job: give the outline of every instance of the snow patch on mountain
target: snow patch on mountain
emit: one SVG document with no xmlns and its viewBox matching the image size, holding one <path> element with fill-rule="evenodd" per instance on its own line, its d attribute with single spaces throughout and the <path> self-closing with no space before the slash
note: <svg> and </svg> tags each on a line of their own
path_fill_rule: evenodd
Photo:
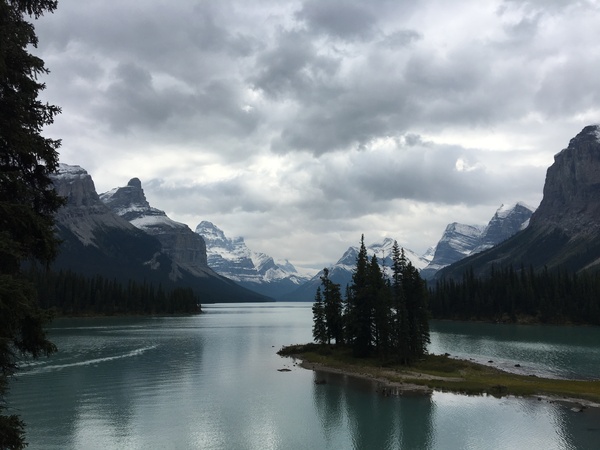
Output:
<svg viewBox="0 0 600 450">
<path fill-rule="evenodd" d="M 522 202 L 511 205 L 501 205 L 486 226 L 453 223 L 448 225 L 436 247 L 434 257 L 422 271 L 422 277 L 431 278 L 437 271 L 470 255 L 484 251 L 500 243 L 527 227 L 534 209 Z"/>
<path fill-rule="evenodd" d="M 263 253 L 251 251 L 246 245 L 242 237 L 228 238 L 222 230 L 209 221 L 202 221 L 196 228 L 195 232 L 204 238 L 207 248 L 208 265 L 218 273 L 237 282 L 259 284 L 279 283 L 283 282 L 294 285 L 300 285 L 308 279 L 307 275 L 300 274 L 292 264 L 286 260 L 280 263 L 275 261 L 272 257 Z"/>
<path fill-rule="evenodd" d="M 56 180 L 60 180 L 80 178 L 89 176 L 88 172 L 79 165 L 70 165 L 62 163 L 59 163 L 57 173 L 52 174 L 52 178 Z"/>
<path fill-rule="evenodd" d="M 596 124 L 595 126 L 596 128 L 594 133 L 596 137 L 596 139 L 600 144 L 600 124 Z"/>
<path fill-rule="evenodd" d="M 133 178 L 128 182 L 127 186 L 114 188 L 104 193 L 100 194 L 100 198 L 104 204 L 110 207 L 113 212 L 129 221 L 135 226 L 145 231 L 154 230 L 161 228 L 183 229 L 188 227 L 184 224 L 173 220 L 168 217 L 165 212 L 151 206 L 146 199 L 141 185 L 141 181 L 137 178 Z"/>
<path fill-rule="evenodd" d="M 123 218 L 139 229 L 157 238 L 160 242 L 165 253 L 171 257 L 174 262 L 196 276 L 217 276 L 207 265 L 205 242 L 185 224 L 173 220 L 167 216 L 165 212 L 151 206 L 145 196 L 141 181 L 137 178 L 132 178 L 126 186 L 115 188 L 100 195 L 100 200 L 118 216 Z M 172 277 L 175 278 L 179 277 L 178 270 L 174 265 Z"/>
<path fill-rule="evenodd" d="M 432 261 L 435 254 L 436 249 L 437 245 L 427 248 L 426 252 L 420 257 L 429 263 Z"/>
<path fill-rule="evenodd" d="M 67 202 L 65 206 L 59 209 L 55 217 L 57 222 L 72 232 L 84 246 L 96 246 L 96 235 L 99 230 L 110 228 L 125 230 L 133 229 L 132 225 L 128 222 L 113 214 L 109 208 L 101 202 L 95 188 L 94 182 L 86 170 L 77 165 L 68 165 L 61 162 L 56 173 L 51 174 L 50 177 L 59 195 L 65 198 Z"/>
<path fill-rule="evenodd" d="M 183 228 L 187 228 L 187 225 L 175 221 L 171 219 L 165 215 L 149 215 L 129 220 L 133 225 L 143 230 L 147 230 L 151 228 L 164 227 L 172 228 L 176 229 Z"/>
</svg>

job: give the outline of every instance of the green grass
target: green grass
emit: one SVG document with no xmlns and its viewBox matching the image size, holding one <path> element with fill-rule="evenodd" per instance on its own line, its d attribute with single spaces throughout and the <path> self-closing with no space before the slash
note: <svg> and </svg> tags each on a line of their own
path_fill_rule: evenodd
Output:
<svg viewBox="0 0 600 450">
<path fill-rule="evenodd" d="M 560 380 L 508 373 L 495 368 L 442 355 L 429 355 L 409 366 L 397 364 L 375 358 L 354 358 L 350 349 L 324 345 L 307 344 L 284 347 L 278 353 L 282 356 L 293 356 L 310 363 L 316 363 L 346 372 L 387 379 L 391 381 L 421 385 L 437 390 L 469 394 L 488 394 L 496 396 L 514 395 L 519 396 L 531 396 L 548 395 L 556 397 L 583 399 L 600 403 L 600 380 L 589 381 L 573 380 Z"/>
</svg>

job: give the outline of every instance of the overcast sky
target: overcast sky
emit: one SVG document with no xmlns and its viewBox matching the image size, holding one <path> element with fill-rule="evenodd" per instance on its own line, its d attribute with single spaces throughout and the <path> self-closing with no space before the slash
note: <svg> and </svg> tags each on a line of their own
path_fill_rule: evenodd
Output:
<svg viewBox="0 0 600 450">
<path fill-rule="evenodd" d="M 51 71 L 43 97 L 64 110 L 45 135 L 62 139 L 61 162 L 84 167 L 93 178 L 99 194 L 139 177 L 150 204 L 194 229 L 201 220 L 212 221 L 230 236 L 244 236 L 249 247 L 303 267 L 320 268 L 337 260 L 348 246 L 358 244 L 362 232 L 368 244 L 389 236 L 420 254 L 438 241 L 448 222 L 486 224 L 500 205 L 523 201 L 537 208 L 541 199 L 545 175 L 555 156 L 586 125 L 600 122 L 600 2 L 567 0 L 420 0 L 315 0 L 295 1 L 273 0 L 106 0 L 95 2 L 60 0 L 57 11 L 34 23 L 41 43 L 36 51 Z"/>
</svg>

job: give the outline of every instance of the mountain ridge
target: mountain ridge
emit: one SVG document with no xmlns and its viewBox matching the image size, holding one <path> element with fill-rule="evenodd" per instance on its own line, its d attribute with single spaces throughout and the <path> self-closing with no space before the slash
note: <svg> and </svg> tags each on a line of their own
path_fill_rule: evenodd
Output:
<svg viewBox="0 0 600 450">
<path fill-rule="evenodd" d="M 202 271 L 202 276 L 172 258 L 165 250 L 160 240 L 115 214 L 100 199 L 91 176 L 82 167 L 60 164 L 57 173 L 50 175 L 57 193 L 66 198 L 66 203 L 57 213 L 55 217 L 57 235 L 62 242 L 56 259 L 50 267 L 55 270 L 68 270 L 90 277 L 101 275 L 106 278 L 126 282 L 130 279 L 141 282 L 150 282 L 168 287 L 190 287 L 196 291 L 203 303 L 219 301 L 266 301 L 265 297 L 245 289 L 207 269 Z"/>
<path fill-rule="evenodd" d="M 502 205 L 496 211 L 486 226 L 460 224 L 455 222 L 448 225 L 438 243 L 432 260 L 421 272 L 422 277 L 426 279 L 432 279 L 438 271 L 471 255 L 484 251 L 497 245 L 523 229 L 528 225 L 534 209 L 522 202 L 511 205 Z"/>
<path fill-rule="evenodd" d="M 481 253 L 469 257 L 443 269 L 435 277 L 459 279 L 465 271 L 470 270 L 477 276 L 483 276 L 491 270 L 492 266 L 504 266 L 529 267 L 538 270 L 562 268 L 574 272 L 600 269 L 600 125 L 591 125 L 583 128 L 581 132 L 571 139 L 568 146 L 555 155 L 553 164 L 547 169 L 542 201 L 536 211 L 532 215 L 527 227 L 502 243 Z"/>
</svg>

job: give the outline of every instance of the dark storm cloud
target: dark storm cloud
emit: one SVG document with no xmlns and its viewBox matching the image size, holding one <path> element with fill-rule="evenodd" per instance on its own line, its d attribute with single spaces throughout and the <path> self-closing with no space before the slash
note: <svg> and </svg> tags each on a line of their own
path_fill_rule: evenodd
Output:
<svg viewBox="0 0 600 450">
<path fill-rule="evenodd" d="M 351 40 L 357 38 L 367 38 L 372 36 L 375 31 L 378 19 L 362 2 L 354 3 L 342 0 L 321 1 L 317 0 L 311 0 L 304 3 L 301 10 L 296 15 L 297 18 L 307 23 L 309 29 L 318 33 L 324 33 L 332 36 Z"/>
<path fill-rule="evenodd" d="M 409 200 L 427 203 L 465 204 L 486 204 L 494 201 L 500 191 L 508 198 L 512 198 L 521 191 L 532 188 L 539 184 L 544 173 L 540 170 L 535 177 L 529 167 L 518 168 L 512 167 L 508 170 L 498 173 L 489 161 L 480 161 L 478 149 L 469 149 L 456 146 L 439 145 L 424 142 L 410 135 L 409 140 L 411 144 L 404 142 L 391 149 L 374 152 L 354 153 L 346 165 L 331 164 L 326 166 L 326 170 L 320 172 L 315 182 L 323 192 L 338 198 L 344 198 L 348 205 L 354 203 L 356 211 L 368 211 L 372 203 L 383 203 L 395 200 Z M 520 152 L 514 152 L 511 156 L 517 156 Z"/>
<path fill-rule="evenodd" d="M 408 45 L 423 38 L 422 34 L 414 30 L 399 30 L 391 33 L 387 35 L 382 39 L 381 43 L 390 49 L 397 49 Z"/>
<path fill-rule="evenodd" d="M 262 213 L 270 211 L 274 206 L 273 199 L 264 192 L 262 194 L 252 186 L 251 180 L 242 176 L 238 176 L 232 179 L 201 183 L 188 186 L 179 186 L 166 183 L 164 179 L 151 179 L 144 183 L 144 187 L 156 201 L 168 205 L 171 210 L 181 214 L 185 213 L 191 202 L 197 202 L 206 215 L 210 215 L 234 213 Z"/>
<path fill-rule="evenodd" d="M 97 108 L 98 117 L 109 123 L 112 130 L 121 133 L 128 132 L 132 127 L 145 129 L 155 133 L 159 131 L 169 133 L 170 127 L 181 126 L 182 123 L 192 127 L 196 130 L 218 134 L 224 133 L 243 136 L 251 132 L 256 126 L 258 114 L 243 111 L 238 100 L 240 95 L 235 83 L 229 83 L 225 80 L 214 80 L 190 92 L 185 92 L 184 88 L 173 87 L 158 88 L 152 74 L 138 65 L 131 63 L 122 63 L 113 72 L 114 80 L 97 98 Z"/>
<path fill-rule="evenodd" d="M 296 98 L 308 97 L 326 79 L 330 79 L 334 77 L 340 62 L 334 58 L 319 55 L 311 40 L 311 36 L 302 31 L 283 31 L 278 34 L 275 46 L 258 55 L 256 67 L 258 73 L 249 79 L 253 85 L 275 99 L 285 98 L 289 96 Z"/>
<path fill-rule="evenodd" d="M 579 111 L 596 108 L 600 103 L 600 91 L 598 87 L 598 72 L 596 68 L 600 67 L 600 54 L 591 55 L 583 50 L 577 55 L 571 55 L 561 61 L 557 61 L 552 70 L 541 82 L 535 97 L 535 107 L 550 117 L 558 117 L 565 114 L 575 114 Z M 573 82 L 573 73 L 577 73 L 577 82 Z"/>
</svg>

